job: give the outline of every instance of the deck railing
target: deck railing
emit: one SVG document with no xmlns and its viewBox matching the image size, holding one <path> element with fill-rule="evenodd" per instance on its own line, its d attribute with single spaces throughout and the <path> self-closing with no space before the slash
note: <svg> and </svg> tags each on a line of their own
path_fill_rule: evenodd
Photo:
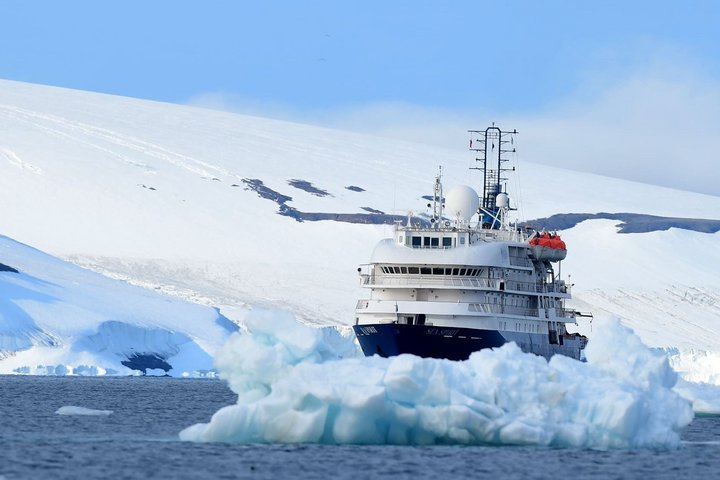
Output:
<svg viewBox="0 0 720 480">
<path fill-rule="evenodd" d="M 460 288 L 516 291 L 538 293 L 566 293 L 566 286 L 559 284 L 548 284 L 540 285 L 530 282 L 522 282 L 510 280 L 480 278 L 476 277 L 451 277 L 435 275 L 365 275 L 361 284 L 372 286 L 408 286 Z"/>
<path fill-rule="evenodd" d="M 537 318 L 539 315 L 539 310 L 535 308 L 524 307 L 483 302 L 473 302 L 466 305 L 469 312 L 487 313 L 511 315 L 517 315 Z M 574 318 L 575 311 L 571 309 L 561 308 L 555 308 L 556 316 L 562 318 Z M 369 308 L 371 300 L 364 299 L 357 301 L 356 310 L 364 310 Z"/>
</svg>

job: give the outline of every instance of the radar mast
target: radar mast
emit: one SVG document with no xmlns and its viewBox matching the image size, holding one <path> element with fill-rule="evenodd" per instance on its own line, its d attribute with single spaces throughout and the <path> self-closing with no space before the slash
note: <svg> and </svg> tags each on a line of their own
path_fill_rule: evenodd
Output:
<svg viewBox="0 0 720 480">
<path fill-rule="evenodd" d="M 435 180 L 434 189 L 432 208 L 432 216 L 430 220 L 432 226 L 439 228 L 442 222 L 443 210 L 444 204 L 443 189 L 441 181 L 442 177 L 442 166 L 439 166 L 439 170 Z M 431 207 L 429 203 L 427 207 Z"/>
<path fill-rule="evenodd" d="M 504 168 L 503 164 L 509 161 L 505 154 L 515 152 L 513 135 L 517 134 L 517 130 L 509 131 L 503 131 L 493 123 L 493 125 L 483 130 L 468 130 L 471 136 L 469 150 L 483 154 L 475 158 L 476 162 L 482 162 L 482 167 L 478 166 L 470 168 L 483 171 L 483 192 L 480 201 L 479 213 L 481 227 L 489 229 L 501 229 L 504 223 L 501 219 L 502 209 L 498 203 L 497 198 L 503 191 L 502 182 L 508 179 L 503 176 L 503 172 L 514 171 L 514 168 Z"/>
</svg>

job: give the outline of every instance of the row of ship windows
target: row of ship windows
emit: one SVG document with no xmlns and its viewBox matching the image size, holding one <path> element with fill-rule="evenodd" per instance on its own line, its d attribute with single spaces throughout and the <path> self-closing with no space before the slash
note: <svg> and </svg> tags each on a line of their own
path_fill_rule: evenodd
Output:
<svg viewBox="0 0 720 480">
<path fill-rule="evenodd" d="M 411 274 L 434 275 L 471 276 L 478 276 L 483 275 L 484 270 L 479 268 L 439 267 L 418 267 L 396 266 L 382 266 L 381 269 L 384 274 Z M 490 278 L 503 278 L 502 272 L 496 270 L 491 272 Z M 532 271 L 514 271 L 515 275 L 520 274 L 530 276 L 534 273 Z M 509 275 L 506 272 L 506 277 Z"/>
<path fill-rule="evenodd" d="M 390 266 L 382 266 L 381 269 L 383 273 L 390 274 L 410 274 L 433 275 L 473 276 L 478 276 L 482 271 L 482 269 L 476 268 L 454 268 L 422 267 Z"/>
<path fill-rule="evenodd" d="M 450 237 L 427 237 L 413 236 L 408 238 L 410 245 L 414 248 L 450 248 L 454 246 L 453 242 L 454 238 Z M 460 244 L 465 245 L 465 238 L 460 236 Z M 404 239 L 401 235 L 399 239 L 400 243 L 404 243 Z"/>
</svg>

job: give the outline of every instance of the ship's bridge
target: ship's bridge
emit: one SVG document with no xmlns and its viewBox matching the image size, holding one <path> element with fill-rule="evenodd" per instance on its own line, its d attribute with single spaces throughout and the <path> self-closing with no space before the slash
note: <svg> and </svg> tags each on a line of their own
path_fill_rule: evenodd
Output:
<svg viewBox="0 0 720 480">
<path fill-rule="evenodd" d="M 469 265 L 503 267 L 511 267 L 511 261 L 508 246 L 517 244 L 513 242 L 500 241 L 469 243 L 469 232 L 449 232 L 423 230 L 418 232 L 407 232 L 409 240 L 400 241 L 400 237 L 407 235 L 399 232 L 394 239 L 386 239 L 379 242 L 372 254 L 370 264 L 380 264 L 461 265 Z M 413 246 L 413 237 L 421 238 L 419 246 Z M 466 248 L 455 248 L 458 244 Z"/>
<path fill-rule="evenodd" d="M 469 244 L 470 239 L 468 231 L 460 231 L 457 229 L 434 229 L 430 230 L 426 229 L 406 227 L 406 228 L 397 229 L 394 237 L 397 244 L 406 246 L 412 248 L 448 249 Z"/>
</svg>

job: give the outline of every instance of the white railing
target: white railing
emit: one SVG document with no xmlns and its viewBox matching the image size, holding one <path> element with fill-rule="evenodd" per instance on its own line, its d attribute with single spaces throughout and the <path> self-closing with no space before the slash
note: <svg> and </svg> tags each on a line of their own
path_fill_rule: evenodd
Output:
<svg viewBox="0 0 720 480">
<path fill-rule="evenodd" d="M 458 277 L 446 277 L 427 275 L 414 275 L 410 276 L 404 275 L 377 275 L 373 276 L 369 276 L 363 279 L 363 284 L 368 285 L 391 286 L 405 286 L 416 285 L 420 286 L 453 287 L 481 288 L 498 290 L 499 286 L 499 280 L 495 279 L 487 279 L 470 277 L 466 278 Z"/>
<path fill-rule="evenodd" d="M 502 230 L 482 229 L 470 227 L 466 225 L 462 226 L 452 225 L 448 227 L 435 227 L 409 226 L 400 226 L 396 230 L 406 233 L 446 233 L 450 235 L 464 234 L 468 233 L 473 241 L 493 241 L 497 240 L 523 243 L 527 242 L 529 238 L 528 234 L 523 231 L 518 231 L 514 229 Z M 413 248 L 442 248 L 444 247 L 416 246 L 408 245 Z"/>
<path fill-rule="evenodd" d="M 471 303 L 467 304 L 467 310 L 471 312 L 497 314 L 515 315 L 538 318 L 539 314 L 539 310 L 535 308 L 524 307 L 483 302 L 484 303 Z M 563 318 L 575 318 L 575 310 L 563 308 L 555 308 L 556 317 Z M 365 310 L 369 308 L 371 300 L 363 299 L 357 302 L 356 310 Z"/>
<path fill-rule="evenodd" d="M 523 243 L 527 242 L 529 236 L 523 232 L 519 232 L 515 230 L 498 230 L 480 229 L 480 230 L 471 230 L 471 236 L 480 240 L 486 241 L 499 240 Z"/>
<path fill-rule="evenodd" d="M 432 275 L 410 275 L 398 274 L 396 275 L 366 275 L 362 277 L 362 284 L 373 286 L 401 286 L 438 287 L 501 290 L 502 283 L 502 290 L 538 293 L 566 293 L 567 288 L 563 285 L 551 284 L 539 285 L 535 283 L 473 277 L 459 277 Z"/>
</svg>

